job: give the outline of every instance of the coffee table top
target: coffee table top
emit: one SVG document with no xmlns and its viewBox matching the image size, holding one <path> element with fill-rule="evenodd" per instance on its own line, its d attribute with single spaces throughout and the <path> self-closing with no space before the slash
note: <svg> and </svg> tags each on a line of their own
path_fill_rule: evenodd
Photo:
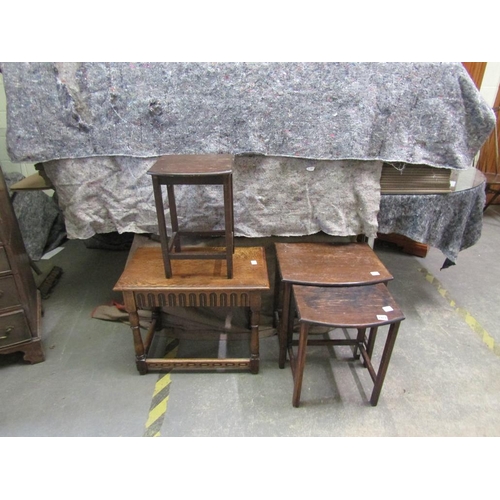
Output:
<svg viewBox="0 0 500 500">
<path fill-rule="evenodd" d="M 113 291 L 166 289 L 173 290 L 211 290 L 269 290 L 270 286 L 264 247 L 236 247 L 233 257 L 233 278 L 228 280 L 226 270 L 226 261 L 222 259 L 214 260 L 171 260 L 173 277 L 168 279 L 165 276 L 161 247 L 139 247 L 129 260 Z M 206 253 L 212 247 L 195 247 L 201 252 Z M 221 248 L 213 248 L 214 251 L 220 252 Z M 190 247 L 190 251 L 196 250 Z"/>
<path fill-rule="evenodd" d="M 393 279 L 393 277 L 367 243 L 276 243 L 275 246 L 282 280 L 286 282 L 308 285 L 339 286 L 351 286 L 380 283 L 384 283 Z"/>
</svg>

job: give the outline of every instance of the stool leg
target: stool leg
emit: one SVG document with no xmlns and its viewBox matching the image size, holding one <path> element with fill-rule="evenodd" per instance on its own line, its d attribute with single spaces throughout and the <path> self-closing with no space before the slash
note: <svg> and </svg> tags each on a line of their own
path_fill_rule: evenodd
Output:
<svg viewBox="0 0 500 500">
<path fill-rule="evenodd" d="M 282 297 L 283 289 L 282 291 L 283 286 L 281 281 L 281 277 L 278 265 L 276 263 L 273 299 L 273 327 L 278 328 L 281 322 L 279 313 L 282 309 L 282 305 L 279 299 Z M 279 329 L 278 334 L 279 336 Z"/>
<path fill-rule="evenodd" d="M 294 407 L 299 407 L 304 368 L 305 366 L 305 360 L 309 327 L 308 323 L 303 322 L 300 329 L 299 344 L 296 360 L 296 364 L 294 372 L 294 385 L 293 398 L 292 402 Z"/>
<path fill-rule="evenodd" d="M 294 289 L 290 288 L 290 292 L 289 307 L 287 315 L 287 338 L 286 336 L 287 342 L 287 350 L 291 348 L 293 339 L 293 334 L 296 314 L 295 303 L 293 294 L 293 290 Z"/>
<path fill-rule="evenodd" d="M 288 328 L 289 314 L 291 298 L 291 283 L 283 283 L 282 313 L 279 328 L 279 368 L 284 369 L 286 360 L 286 353 L 288 345 Z"/>
<path fill-rule="evenodd" d="M 233 240 L 234 236 L 233 233 L 234 229 L 233 212 L 232 187 L 232 179 L 230 174 L 224 182 L 224 201 L 225 223 L 225 236 L 227 271 L 227 276 L 229 279 L 233 277 L 233 261 L 234 245 Z"/>
<path fill-rule="evenodd" d="M 231 224 L 231 231 L 234 239 L 234 232 L 235 234 L 234 225 L 234 206 L 233 187 L 233 183 L 232 174 L 230 174 L 229 178 L 230 178 L 229 182 L 230 202 Z M 234 242 L 233 244 L 233 254 L 234 252 Z"/>
<path fill-rule="evenodd" d="M 175 252 L 180 252 L 181 250 L 180 238 L 178 234 L 179 229 L 178 222 L 178 217 L 177 213 L 176 206 L 175 194 L 173 185 L 167 185 L 167 189 L 169 206 L 170 216 L 172 228 L 174 244 Z"/>
<path fill-rule="evenodd" d="M 153 176 L 152 180 L 158 223 L 159 234 L 161 243 L 165 273 L 167 278 L 172 278 L 172 273 L 171 264 L 168 249 L 168 236 L 167 234 L 163 200 L 161 189 L 161 185 L 157 177 Z"/>
<path fill-rule="evenodd" d="M 376 406 L 380 395 L 386 374 L 391 356 L 399 329 L 400 322 L 398 322 L 390 325 L 390 326 L 382 357 L 375 381 L 370 401 L 372 406 Z"/>
</svg>

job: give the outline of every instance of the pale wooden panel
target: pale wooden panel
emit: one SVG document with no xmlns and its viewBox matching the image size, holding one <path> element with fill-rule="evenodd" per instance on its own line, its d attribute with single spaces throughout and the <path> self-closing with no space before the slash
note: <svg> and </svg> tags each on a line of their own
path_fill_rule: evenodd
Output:
<svg viewBox="0 0 500 500">
<path fill-rule="evenodd" d="M 496 128 L 489 137 L 481 149 L 477 165 L 478 169 L 485 173 L 498 174 L 500 173 L 500 154 L 498 149 L 500 142 L 500 113 L 499 109 L 500 105 L 500 86 L 499 86 L 495 100 L 494 107 L 493 106 L 496 116 Z M 493 201 L 494 206 L 500 204 L 500 198 L 498 198 Z M 492 198 L 493 194 L 489 193 L 487 196 L 487 202 Z M 494 189 L 498 189 L 498 185 L 494 185 Z M 497 176 L 494 181 L 496 182 Z"/>
<path fill-rule="evenodd" d="M 500 173 L 500 168 L 499 161 L 496 150 L 497 146 L 500 142 L 500 115 L 499 111 L 500 101 L 500 87 L 499 85 L 494 105 L 494 110 L 496 114 L 497 122 L 496 132 L 497 136 L 495 141 L 495 132 L 494 130 L 481 149 L 479 158 L 477 168 L 483 172 L 495 172 Z"/>
</svg>

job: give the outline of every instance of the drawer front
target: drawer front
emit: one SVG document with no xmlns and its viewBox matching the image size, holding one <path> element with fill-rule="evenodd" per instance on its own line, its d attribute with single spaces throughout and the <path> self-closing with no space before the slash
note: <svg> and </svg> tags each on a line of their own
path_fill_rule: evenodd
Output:
<svg viewBox="0 0 500 500">
<path fill-rule="evenodd" d="M 17 312 L 11 314 L 0 316 L 0 348 L 25 341 L 31 339 L 31 334 L 23 312 Z"/>
<path fill-rule="evenodd" d="M 11 276 L 0 279 L 0 309 L 3 309 L 22 305 L 20 303 L 14 278 Z"/>
<path fill-rule="evenodd" d="M 0 247 L 0 273 L 11 271 L 9 262 L 7 257 L 6 252 L 4 247 Z"/>
</svg>

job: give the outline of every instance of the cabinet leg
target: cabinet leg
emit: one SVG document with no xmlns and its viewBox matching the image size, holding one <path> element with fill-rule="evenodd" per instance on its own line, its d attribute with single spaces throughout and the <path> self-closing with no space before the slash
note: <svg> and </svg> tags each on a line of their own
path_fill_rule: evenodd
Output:
<svg viewBox="0 0 500 500">
<path fill-rule="evenodd" d="M 41 341 L 38 339 L 33 339 L 35 340 L 22 344 L 15 345 L 8 347 L 2 348 L 1 353 L 2 354 L 20 353 L 19 352 L 23 353 L 23 361 L 27 362 L 31 364 L 36 364 L 45 361 L 45 357 Z"/>
<path fill-rule="evenodd" d="M 42 347 L 41 342 L 33 342 L 24 348 L 24 360 L 32 364 L 43 362 L 45 360 L 45 356 Z"/>
</svg>

